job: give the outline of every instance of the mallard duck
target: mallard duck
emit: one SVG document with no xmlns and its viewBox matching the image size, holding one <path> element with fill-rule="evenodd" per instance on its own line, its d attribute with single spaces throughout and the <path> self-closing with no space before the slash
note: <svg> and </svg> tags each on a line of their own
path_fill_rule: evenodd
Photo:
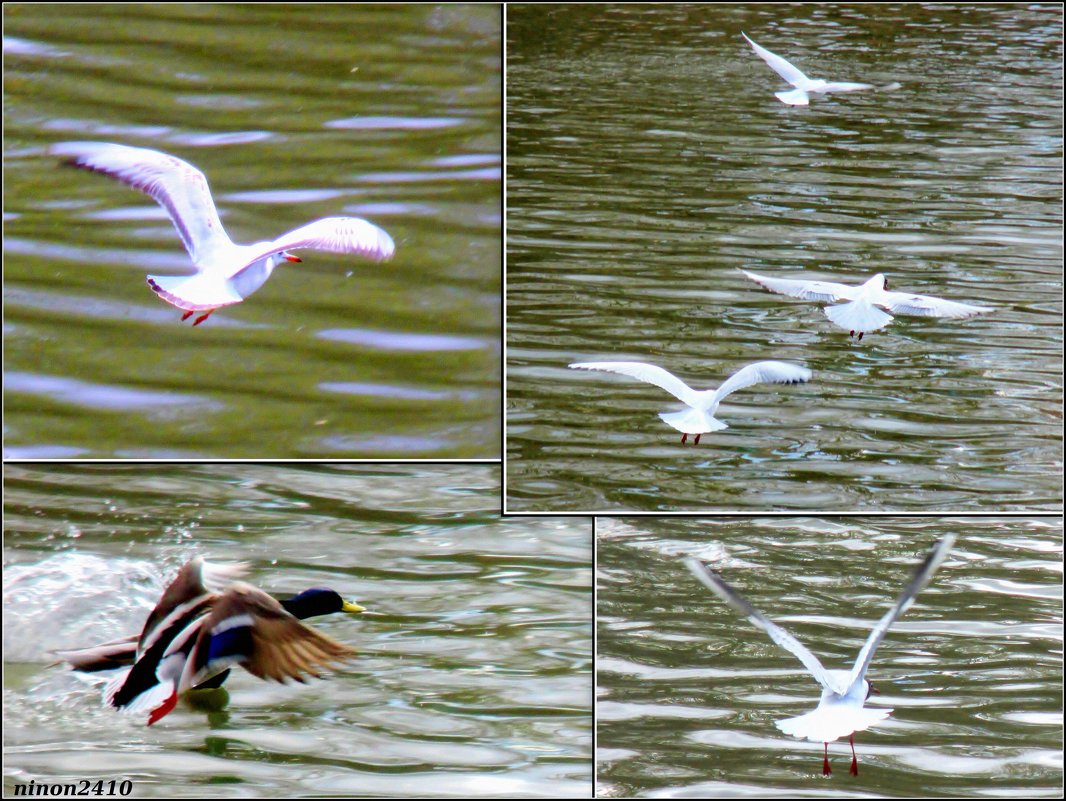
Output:
<svg viewBox="0 0 1066 801">
<path fill-rule="evenodd" d="M 287 677 L 303 683 L 306 675 L 321 677 L 318 669 L 351 659 L 355 650 L 299 622 L 303 619 L 336 612 L 360 613 L 365 608 L 346 601 L 331 589 L 313 588 L 281 602 L 253 586 L 234 579 L 247 573 L 246 564 L 215 565 L 198 556 L 184 565 L 149 616 L 141 634 L 91 648 L 57 653 L 79 671 L 98 671 L 132 664 L 130 670 L 109 683 L 106 698 L 108 704 L 133 713 L 149 712 L 148 726 L 172 711 L 179 695 L 189 690 L 220 687 L 236 664 L 258 677 L 283 682 Z"/>
</svg>

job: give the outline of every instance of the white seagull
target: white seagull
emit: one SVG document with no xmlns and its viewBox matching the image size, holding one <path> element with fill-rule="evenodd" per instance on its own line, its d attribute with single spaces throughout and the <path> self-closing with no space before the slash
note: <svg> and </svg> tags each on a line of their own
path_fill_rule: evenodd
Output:
<svg viewBox="0 0 1066 801">
<path fill-rule="evenodd" d="M 689 434 L 695 434 L 694 443 L 698 445 L 702 434 L 728 428 L 727 424 L 714 418 L 714 414 L 720 402 L 728 395 L 740 389 L 761 383 L 802 383 L 810 380 L 812 373 L 808 368 L 777 361 L 762 361 L 745 366 L 734 374 L 716 390 L 696 391 L 662 367 L 642 362 L 586 362 L 569 364 L 570 368 L 614 372 L 656 385 L 670 393 L 691 408 L 678 412 L 664 412 L 659 415 L 662 420 L 682 433 L 681 444 L 685 443 Z"/>
<path fill-rule="evenodd" d="M 797 106 L 808 106 L 810 93 L 824 94 L 832 92 L 842 92 L 873 89 L 873 85 L 862 83 L 840 82 L 828 82 L 822 79 L 810 79 L 799 69 L 783 58 L 758 45 L 742 32 L 742 35 L 752 47 L 757 55 L 761 58 L 786 81 L 796 88 L 790 91 L 775 92 L 775 96 L 785 104 Z"/>
<path fill-rule="evenodd" d="M 910 581 L 892 607 L 876 624 L 862 647 L 850 671 L 825 669 L 817 657 L 793 636 L 757 610 L 734 589 L 696 558 L 686 558 L 685 563 L 698 580 L 756 626 L 764 630 L 774 642 L 797 657 L 823 689 L 817 708 L 801 716 L 776 721 L 775 725 L 784 733 L 811 741 L 824 743 L 823 776 L 831 773 L 828 757 L 828 743 L 848 735 L 852 751 L 850 775 L 859 775 L 852 734 L 866 729 L 889 716 L 893 709 L 864 709 L 865 702 L 873 690 L 865 675 L 876 650 L 890 627 L 912 604 L 916 596 L 932 577 L 950 550 L 955 540 L 955 535 L 946 535 L 938 541 L 915 571 Z"/>
<path fill-rule="evenodd" d="M 845 300 L 850 302 L 824 308 L 824 313 L 836 325 L 854 335 L 858 331 L 858 341 L 862 339 L 863 333 L 880 329 L 894 319 L 878 306 L 897 314 L 931 317 L 965 318 L 995 310 L 991 308 L 970 305 L 929 296 L 889 291 L 888 282 L 884 275 L 879 273 L 858 286 L 819 281 L 787 279 L 768 277 L 741 270 L 746 277 L 773 292 L 811 301 L 832 303 Z"/>
<path fill-rule="evenodd" d="M 147 283 L 162 299 L 184 311 L 183 321 L 195 313 L 202 312 L 192 325 L 200 325 L 216 308 L 239 303 L 263 285 L 281 261 L 300 262 L 289 250 L 304 248 L 340 253 L 355 253 L 377 261 L 392 257 L 395 243 L 386 232 L 362 218 L 334 217 L 319 219 L 280 236 L 276 240 L 247 245 L 234 244 L 225 233 L 204 174 L 188 162 L 160 151 L 101 142 L 68 142 L 52 146 L 50 153 L 67 157 L 66 164 L 105 174 L 152 197 L 169 214 L 197 271 L 189 276 L 147 275 Z"/>
</svg>

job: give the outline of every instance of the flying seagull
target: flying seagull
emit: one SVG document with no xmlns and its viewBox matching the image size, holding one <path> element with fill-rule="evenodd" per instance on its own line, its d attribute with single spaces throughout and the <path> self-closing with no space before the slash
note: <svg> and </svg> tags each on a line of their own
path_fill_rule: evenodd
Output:
<svg viewBox="0 0 1066 801">
<path fill-rule="evenodd" d="M 809 102 L 809 93 L 826 94 L 832 92 L 844 92 L 871 89 L 876 88 L 872 85 L 863 83 L 839 82 L 828 82 L 822 79 L 810 79 L 799 69 L 783 58 L 758 45 L 742 32 L 742 35 L 752 47 L 757 55 L 761 58 L 786 81 L 796 88 L 790 91 L 775 92 L 775 96 L 785 104 L 797 106 L 807 106 Z"/>
<path fill-rule="evenodd" d="M 876 650 L 891 626 L 911 605 L 917 595 L 933 576 L 955 542 L 955 535 L 946 535 L 938 541 L 915 571 L 910 581 L 892 607 L 875 625 L 861 649 L 850 671 L 825 669 L 817 657 L 792 635 L 757 610 L 733 588 L 696 558 L 686 558 L 685 563 L 696 578 L 751 623 L 765 631 L 774 642 L 797 657 L 823 689 L 817 708 L 803 715 L 776 721 L 775 725 L 786 734 L 824 744 L 823 776 L 831 773 L 828 757 L 828 744 L 848 735 L 852 751 L 850 775 L 858 775 L 857 759 L 854 749 L 853 735 L 888 717 L 893 709 L 865 709 L 864 705 L 873 688 L 865 676 Z"/>
<path fill-rule="evenodd" d="M 768 277 L 741 270 L 746 277 L 773 292 L 810 301 L 832 303 L 843 300 L 849 302 L 824 308 L 825 315 L 836 325 L 861 339 L 864 333 L 882 328 L 894 319 L 892 315 L 882 311 L 881 307 L 896 314 L 930 317 L 963 318 L 994 311 L 992 308 L 970 305 L 929 296 L 889 291 L 888 282 L 883 274 L 877 274 L 859 286 L 854 286 L 822 281 L 799 280 Z"/>
<path fill-rule="evenodd" d="M 727 428 L 727 424 L 716 419 L 714 415 L 720 402 L 728 395 L 740 389 L 761 383 L 795 384 L 809 381 L 813 373 L 805 367 L 777 361 L 763 361 L 747 365 L 735 373 L 716 390 L 696 391 L 662 367 L 642 362 L 587 362 L 570 364 L 569 368 L 607 371 L 629 376 L 655 385 L 667 391 L 690 407 L 680 412 L 664 412 L 659 415 L 662 420 L 682 433 L 681 444 L 685 443 L 689 434 L 695 434 L 694 444 L 698 445 L 702 434 Z"/>
<path fill-rule="evenodd" d="M 147 275 L 147 284 L 165 301 L 184 311 L 183 322 L 195 313 L 201 313 L 192 325 L 199 325 L 216 309 L 241 302 L 263 285 L 282 261 L 301 262 L 288 251 L 303 248 L 340 253 L 354 253 L 380 262 L 393 256 L 394 242 L 385 231 L 363 219 L 351 217 L 330 217 L 317 220 L 274 239 L 250 245 L 236 245 L 225 233 L 204 174 L 186 161 L 160 151 L 101 142 L 68 142 L 52 146 L 50 153 L 66 157 L 66 164 L 107 175 L 152 197 L 167 212 L 192 260 L 196 273 L 189 276 Z"/>
</svg>

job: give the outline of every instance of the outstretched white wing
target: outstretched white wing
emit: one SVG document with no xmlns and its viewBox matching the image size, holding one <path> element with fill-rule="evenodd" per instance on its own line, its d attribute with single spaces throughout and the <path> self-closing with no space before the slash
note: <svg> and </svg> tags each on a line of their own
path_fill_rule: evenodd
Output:
<svg viewBox="0 0 1066 801">
<path fill-rule="evenodd" d="M 870 84 L 851 82 L 826 82 L 819 91 L 823 93 L 838 92 L 845 92 L 872 89 L 876 87 Z"/>
<path fill-rule="evenodd" d="M 955 534 L 946 535 L 938 541 L 915 571 L 910 581 L 892 607 L 874 627 L 859 653 L 848 680 L 849 689 L 857 683 L 861 682 L 878 646 L 883 639 L 892 623 L 908 609 L 917 595 L 933 576 L 947 555 L 955 541 Z"/>
<path fill-rule="evenodd" d="M 861 287 L 821 281 L 787 279 L 767 277 L 746 271 L 739 270 L 747 277 L 770 291 L 810 301 L 823 302 L 834 302 L 840 300 L 849 300 L 855 297 Z"/>
<path fill-rule="evenodd" d="M 285 234 L 272 242 L 263 242 L 249 247 L 246 264 L 239 265 L 231 272 L 230 276 L 267 256 L 286 251 L 304 248 L 337 253 L 353 253 L 377 261 L 389 259 L 393 255 L 395 248 L 394 242 L 387 232 L 364 219 L 351 217 L 328 217 L 309 223 Z"/>
<path fill-rule="evenodd" d="M 769 619 L 755 608 L 733 588 L 696 558 L 689 557 L 684 560 L 686 565 L 696 578 L 735 610 L 768 634 L 771 640 L 797 657 L 823 688 L 839 694 L 845 690 L 823 666 L 815 655 L 787 631 Z"/>
<path fill-rule="evenodd" d="M 674 375 L 662 368 L 651 364 L 640 362 L 588 362 L 586 363 L 573 363 L 568 366 L 575 369 L 600 370 L 622 374 L 660 387 L 690 406 L 698 407 L 700 393 L 690 387 Z"/>
<path fill-rule="evenodd" d="M 992 308 L 976 306 L 928 296 L 910 294 L 901 292 L 885 292 L 878 301 L 879 305 L 883 305 L 893 313 L 900 314 L 929 317 L 962 318 L 970 317 L 979 314 L 994 311 Z"/>
<path fill-rule="evenodd" d="M 809 381 L 812 375 L 811 371 L 804 367 L 777 361 L 763 361 L 747 365 L 735 373 L 716 390 L 716 399 L 720 401 L 730 394 L 740 389 L 761 383 L 803 383 Z"/>
<path fill-rule="evenodd" d="M 159 151 L 101 142 L 68 142 L 52 145 L 49 153 L 68 157 L 67 164 L 104 174 L 152 197 L 169 215 L 194 263 L 199 266 L 213 248 L 231 245 L 220 220 L 204 174 L 186 161 Z"/>
<path fill-rule="evenodd" d="M 752 47 L 757 55 L 761 58 L 779 75 L 789 83 L 799 89 L 806 89 L 811 82 L 809 78 L 799 69 L 783 58 L 758 45 L 742 32 L 742 35 Z"/>
</svg>

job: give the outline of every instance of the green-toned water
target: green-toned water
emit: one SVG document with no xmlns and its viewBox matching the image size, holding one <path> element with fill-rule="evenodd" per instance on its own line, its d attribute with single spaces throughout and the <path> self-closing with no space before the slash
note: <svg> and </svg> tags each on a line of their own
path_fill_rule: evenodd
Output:
<svg viewBox="0 0 1066 801">
<path fill-rule="evenodd" d="M 172 465 L 10 466 L 6 468 L 3 609 L 5 796 L 16 783 L 129 778 L 137 796 L 218 797 L 320 796 L 525 797 L 589 796 L 592 786 L 591 719 L 591 521 L 582 518 L 500 519 L 499 467 L 494 465 L 342 466 Z M 238 669 L 226 684 L 231 700 L 222 712 L 208 713 L 182 705 L 152 727 L 102 706 L 103 683 L 51 665 L 50 649 L 91 645 L 137 631 L 163 588 L 184 561 L 199 553 L 221 562 L 250 562 L 252 584 L 283 597 L 313 586 L 328 586 L 368 608 L 366 615 L 316 617 L 314 627 L 357 648 L 357 659 L 327 680 L 284 686 L 261 681 Z"/>
<path fill-rule="evenodd" d="M 410 5 L 75 5 L 5 4 L 5 259 L 5 454 L 20 457 L 376 457 L 497 457 L 500 448 L 501 162 L 501 13 L 499 7 Z M 262 289 L 240 305 L 224 309 L 194 330 L 145 286 L 145 273 L 182 274 L 190 264 L 174 228 L 151 199 L 105 177 L 62 167 L 44 152 L 51 143 L 74 140 L 115 142 L 173 152 L 205 171 L 228 234 L 242 244 L 271 238 L 321 216 L 365 216 L 392 234 L 396 256 L 386 263 L 302 250 L 303 264 L 281 266 Z"/>
<path fill-rule="evenodd" d="M 597 647 L 598 792 L 603 796 L 758 797 L 1058 797 L 1062 782 L 1062 521 L 1021 517 L 923 519 L 849 518 L 659 519 L 597 519 L 598 592 Z M 933 542 L 949 532 L 957 535 L 955 546 L 927 588 L 889 630 L 876 651 L 867 676 L 879 694 L 868 699 L 868 708 L 894 709 L 889 718 L 854 736 L 860 775 L 849 777 L 850 750 L 846 738 L 829 745 L 833 776 L 821 776 L 823 746 L 782 734 L 773 722 L 815 709 L 822 689 L 798 660 L 697 582 L 681 560 L 691 554 L 716 570 L 758 609 L 796 636 L 829 669 L 850 669 L 872 627 L 890 607 Z"/>
<path fill-rule="evenodd" d="M 1060 509 L 1062 494 L 1062 15 L 1050 5 L 694 5 L 508 7 L 508 410 L 508 509 L 515 511 L 584 510 L 953 510 Z M 993 313 L 966 321 L 901 317 L 857 344 L 827 320 L 818 304 L 769 294 L 738 271 L 856 283 L 882 271 L 892 288 L 993 307 Z M 678 434 L 656 417 L 681 405 L 657 387 L 615 375 L 567 370 L 574 361 L 651 361 L 701 389 L 714 388 L 745 364 L 766 358 L 806 364 L 815 374 L 803 387 L 756 386 L 727 397 L 718 415 L 729 427 L 682 448 Z M 787 87 L 740 37 L 741 30 L 813 75 L 900 88 L 815 98 L 807 108 L 785 107 L 772 93 Z"/>
<path fill-rule="evenodd" d="M 285 797 L 892 796 L 1057 796 L 1062 786 L 1062 519 L 1031 513 L 1062 508 L 1062 9 L 1052 5 L 515 4 L 507 7 L 507 400 L 503 400 L 503 9 L 498 5 L 5 4 L 4 457 L 5 508 L 3 606 L 5 796 L 28 784 L 130 780 L 136 797 Z M 310 625 L 356 648 L 356 660 L 307 685 L 266 683 L 239 669 L 206 707 L 184 702 L 154 726 L 100 704 L 107 676 L 83 676 L 54 663 L 51 652 L 135 633 L 175 571 L 192 556 L 249 564 L 249 581 L 278 597 L 326 585 L 369 611 L 315 618 Z M 204 170 L 229 235 L 250 244 L 328 215 L 363 216 L 391 234 L 397 254 L 386 263 L 305 250 L 253 295 L 193 328 L 145 286 L 145 273 L 182 274 L 190 265 L 173 225 L 151 199 L 101 175 L 63 167 L 48 147 L 77 139 L 159 148 Z M 822 746 L 782 735 L 773 722 L 813 708 L 819 688 L 799 663 L 693 579 L 681 559 L 697 555 L 834 668 L 845 667 L 937 536 L 959 537 L 940 573 L 880 644 L 869 674 L 891 716 L 856 736 L 860 776 L 849 777 L 847 739 L 830 745 L 834 776 L 821 776 Z M 881 271 L 896 289 L 992 307 L 992 313 L 964 321 L 901 317 L 857 343 L 828 321 L 819 305 L 764 292 L 739 271 L 857 283 Z M 662 365 L 700 389 L 717 386 L 743 365 L 770 358 L 808 366 L 810 384 L 743 388 L 717 410 L 728 427 L 685 445 L 656 415 L 680 406 L 658 388 L 616 375 L 567 370 L 572 361 L 641 360 Z M 741 30 L 817 77 L 875 82 L 879 90 L 816 98 L 808 108 L 786 108 L 772 94 L 785 87 L 739 36 Z M 749 516 L 598 519 L 540 514 L 728 510 Z M 932 517 L 836 516 L 832 513 L 923 512 Z"/>
</svg>

